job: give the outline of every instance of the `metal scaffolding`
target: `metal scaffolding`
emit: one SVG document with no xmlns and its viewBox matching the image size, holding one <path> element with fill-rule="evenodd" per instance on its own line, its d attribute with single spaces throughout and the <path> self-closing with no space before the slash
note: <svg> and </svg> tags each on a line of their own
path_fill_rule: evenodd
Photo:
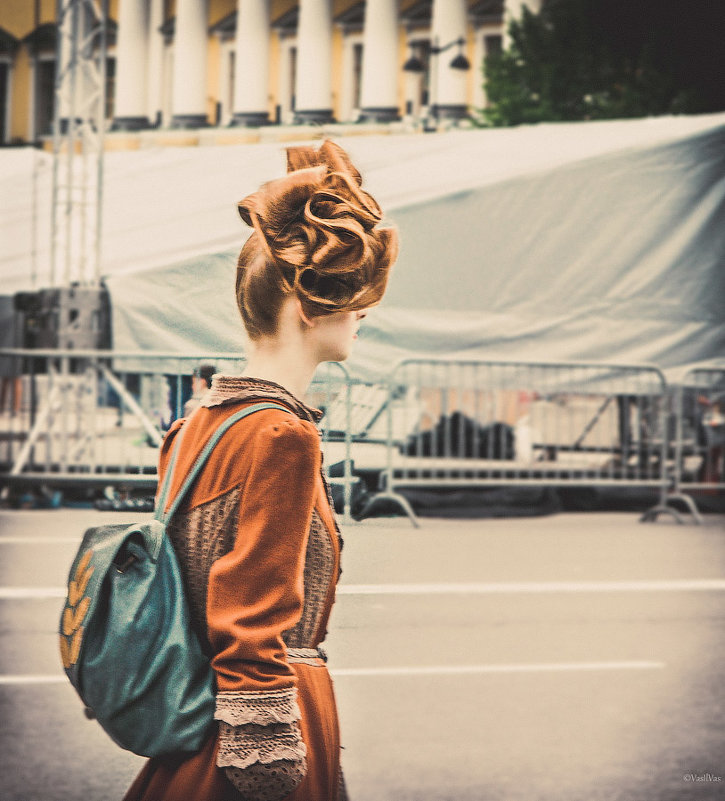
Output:
<svg viewBox="0 0 725 801">
<path fill-rule="evenodd" d="M 138 418 L 151 443 L 158 445 L 162 438 L 160 432 L 129 391 L 111 372 L 105 359 L 88 362 L 74 356 L 83 347 L 97 347 L 102 318 L 103 290 L 101 279 L 101 258 L 104 136 L 106 121 L 106 73 L 108 0 L 56 0 L 57 39 L 53 118 L 49 285 L 33 293 L 36 331 L 59 356 L 48 360 L 37 376 L 33 366 L 37 361 L 27 358 L 20 379 L 28 368 L 32 399 L 30 413 L 32 424 L 19 451 L 13 457 L 10 476 L 19 476 L 36 460 L 35 450 L 45 448 L 47 452 L 59 438 L 62 443 L 59 465 L 63 474 L 71 463 L 77 463 L 93 443 L 95 406 L 100 382 L 104 380 L 116 393 L 120 410 L 128 409 Z M 33 180 L 33 243 L 31 283 L 35 291 L 38 280 L 38 219 L 43 196 L 41 185 L 42 161 L 36 158 Z M 48 381 L 52 391 L 36 406 L 36 379 Z M 7 486 L 1 496 L 7 496 Z"/>
<path fill-rule="evenodd" d="M 103 195 L 103 161 L 106 101 L 106 65 L 108 0 L 57 0 L 57 50 L 53 130 L 53 165 L 51 215 L 50 283 L 52 287 L 68 287 L 74 284 L 97 287 L 100 283 L 100 263 Z"/>
</svg>

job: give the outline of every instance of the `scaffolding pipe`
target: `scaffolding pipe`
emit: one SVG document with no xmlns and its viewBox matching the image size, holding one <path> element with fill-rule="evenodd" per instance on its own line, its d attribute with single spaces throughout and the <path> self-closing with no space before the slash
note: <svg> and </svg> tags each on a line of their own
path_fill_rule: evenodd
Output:
<svg viewBox="0 0 725 801">
<path fill-rule="evenodd" d="M 51 224 L 50 285 L 68 287 L 74 284 L 99 286 L 101 278 L 101 251 L 103 188 L 103 163 L 106 95 L 106 65 L 108 0 L 57 0 L 57 22 L 58 30 L 53 122 L 53 171 L 51 199 Z"/>
</svg>

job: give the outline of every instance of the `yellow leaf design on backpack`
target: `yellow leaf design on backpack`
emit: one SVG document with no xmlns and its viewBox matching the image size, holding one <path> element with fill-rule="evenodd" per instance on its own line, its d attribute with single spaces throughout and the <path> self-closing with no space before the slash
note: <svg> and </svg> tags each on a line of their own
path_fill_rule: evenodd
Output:
<svg viewBox="0 0 725 801">
<path fill-rule="evenodd" d="M 91 600 L 89 596 L 84 596 L 94 569 L 90 564 L 93 551 L 89 549 L 84 555 L 78 565 L 73 579 L 69 581 L 68 590 L 67 605 L 63 612 L 61 626 L 60 647 L 61 657 L 64 668 L 68 669 L 77 662 L 80 652 L 84 630 L 82 624 L 90 608 Z"/>
<path fill-rule="evenodd" d="M 72 631 L 74 632 L 79 628 L 87 613 L 90 605 L 90 598 L 86 596 L 77 607 L 73 616 L 73 620 Z"/>
<path fill-rule="evenodd" d="M 78 582 L 78 589 L 80 594 L 84 593 L 87 587 L 89 581 L 94 571 L 94 567 L 90 567 L 92 568 L 87 569 L 82 577 Z"/>
<path fill-rule="evenodd" d="M 62 634 L 66 636 L 72 635 L 74 630 L 73 627 L 73 622 L 74 616 L 73 611 L 70 607 L 66 607 L 63 613 L 62 620 Z"/>
<path fill-rule="evenodd" d="M 74 664 L 78 659 L 80 652 L 81 643 L 84 631 L 82 626 L 75 634 L 72 640 L 70 650 L 70 663 Z"/>
<path fill-rule="evenodd" d="M 71 606 L 75 606 L 78 602 L 81 596 L 76 580 L 71 580 L 69 584 L 68 595 L 68 601 Z"/>
<path fill-rule="evenodd" d="M 79 564 L 76 573 L 76 577 L 85 572 L 92 557 L 93 549 L 89 549 L 84 555 Z"/>
<path fill-rule="evenodd" d="M 69 669 L 71 665 L 70 656 L 70 647 L 68 641 L 65 636 L 61 635 L 60 640 L 60 650 L 62 662 L 65 669 Z"/>
</svg>

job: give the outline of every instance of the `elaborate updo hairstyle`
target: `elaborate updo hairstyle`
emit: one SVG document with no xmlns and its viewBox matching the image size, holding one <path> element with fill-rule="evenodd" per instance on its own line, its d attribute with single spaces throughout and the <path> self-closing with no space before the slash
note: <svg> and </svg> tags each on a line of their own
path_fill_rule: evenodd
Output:
<svg viewBox="0 0 725 801">
<path fill-rule="evenodd" d="M 255 229 L 239 254 L 236 283 L 237 303 L 250 340 L 275 333 L 282 300 L 291 294 L 296 295 L 308 317 L 367 308 L 379 302 L 386 288 L 389 272 L 398 252 L 397 232 L 391 228 L 377 228 L 383 214 L 373 197 L 361 188 L 362 178 L 343 149 L 327 139 L 318 150 L 307 146 L 287 148 L 287 176 L 262 185 L 258 191 L 238 203 L 241 218 Z"/>
</svg>

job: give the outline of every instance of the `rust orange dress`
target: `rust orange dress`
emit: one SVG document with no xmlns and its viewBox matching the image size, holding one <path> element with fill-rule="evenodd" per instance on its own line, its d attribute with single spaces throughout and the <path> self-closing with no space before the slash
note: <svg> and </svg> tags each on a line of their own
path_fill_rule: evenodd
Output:
<svg viewBox="0 0 725 801">
<path fill-rule="evenodd" d="M 320 415 L 278 385 L 250 378 L 216 375 L 201 407 L 186 420 L 176 421 L 162 447 L 159 471 L 163 478 L 175 440 L 182 437 L 172 489 L 174 493 L 219 422 L 246 405 L 272 399 L 290 410 L 263 410 L 236 423 L 219 442 L 168 529 L 185 578 L 193 626 L 212 661 L 217 691 L 214 733 L 198 753 L 163 756 L 148 760 L 123 801 L 279 801 L 337 801 L 345 797 L 340 762 L 340 745 L 337 712 L 331 679 L 319 648 L 325 636 L 339 572 L 341 541 L 321 463 L 319 433 L 315 425 Z"/>
</svg>

